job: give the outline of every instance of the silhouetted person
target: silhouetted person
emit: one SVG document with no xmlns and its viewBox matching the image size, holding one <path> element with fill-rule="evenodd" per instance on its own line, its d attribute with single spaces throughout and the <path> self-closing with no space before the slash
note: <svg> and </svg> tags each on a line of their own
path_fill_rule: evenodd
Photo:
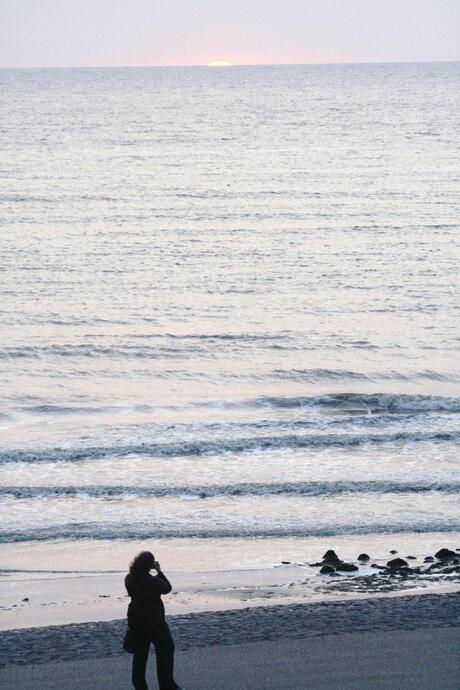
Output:
<svg viewBox="0 0 460 690">
<path fill-rule="evenodd" d="M 181 690 L 174 680 L 173 676 L 174 654 L 174 644 L 165 617 L 165 611 L 161 596 L 170 592 L 172 587 L 152 553 L 146 551 L 138 554 L 131 564 L 129 572 L 125 579 L 125 585 L 131 600 L 128 609 L 128 626 L 133 638 L 134 648 L 132 671 L 132 682 L 136 690 L 148 690 L 145 674 L 149 651 L 151 642 L 154 646 L 156 654 L 157 675 L 160 690 Z M 149 575 L 152 569 L 156 570 L 156 576 Z"/>
</svg>

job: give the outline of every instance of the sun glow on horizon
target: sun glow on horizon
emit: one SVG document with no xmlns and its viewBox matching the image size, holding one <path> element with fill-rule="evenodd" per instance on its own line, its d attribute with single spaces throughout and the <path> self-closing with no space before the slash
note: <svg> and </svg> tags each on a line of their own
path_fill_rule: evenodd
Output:
<svg viewBox="0 0 460 690">
<path fill-rule="evenodd" d="M 209 62 L 207 66 L 210 67 L 229 67 L 233 66 L 231 61 L 219 59 L 220 60 L 213 60 Z"/>
</svg>

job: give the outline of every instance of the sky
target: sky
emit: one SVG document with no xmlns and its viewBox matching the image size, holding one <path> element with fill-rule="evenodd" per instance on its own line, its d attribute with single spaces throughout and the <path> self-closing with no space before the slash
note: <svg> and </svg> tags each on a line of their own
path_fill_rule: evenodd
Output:
<svg viewBox="0 0 460 690">
<path fill-rule="evenodd" d="M 428 61 L 460 60 L 460 0 L 0 0 L 0 67 L 130 66 L 143 65 L 201 65 L 220 58 L 236 64 L 269 64 Z"/>
</svg>

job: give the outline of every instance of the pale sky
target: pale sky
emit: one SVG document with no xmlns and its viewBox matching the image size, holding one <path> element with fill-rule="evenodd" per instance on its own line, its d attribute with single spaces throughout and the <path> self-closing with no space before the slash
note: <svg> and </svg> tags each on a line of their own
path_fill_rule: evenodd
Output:
<svg viewBox="0 0 460 690">
<path fill-rule="evenodd" d="M 226 59 L 236 64 L 268 64 L 460 60 L 460 0 L 0 0 L 0 67 L 128 66 L 143 65 L 201 65 L 215 59 Z"/>
</svg>

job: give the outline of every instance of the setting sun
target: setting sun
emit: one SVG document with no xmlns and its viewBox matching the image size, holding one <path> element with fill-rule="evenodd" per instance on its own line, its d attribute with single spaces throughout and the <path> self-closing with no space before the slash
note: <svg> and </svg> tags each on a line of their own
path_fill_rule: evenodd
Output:
<svg viewBox="0 0 460 690">
<path fill-rule="evenodd" d="M 230 61 L 226 60 L 213 60 L 208 63 L 208 67 L 231 67 L 232 63 Z"/>
</svg>

